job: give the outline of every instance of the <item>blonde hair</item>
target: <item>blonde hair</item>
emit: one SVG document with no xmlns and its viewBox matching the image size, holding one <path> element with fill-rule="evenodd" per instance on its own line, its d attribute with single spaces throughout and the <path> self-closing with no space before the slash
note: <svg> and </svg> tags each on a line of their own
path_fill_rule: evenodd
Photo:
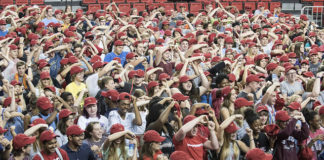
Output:
<svg viewBox="0 0 324 160">
<path fill-rule="evenodd" d="M 293 97 L 292 95 L 288 101 L 288 105 L 290 105 L 290 103 L 295 102 L 296 102 L 298 98 L 303 98 L 299 95 L 293 95 Z"/>
<path fill-rule="evenodd" d="M 123 138 L 121 143 L 120 143 L 118 148 L 120 148 L 121 152 L 120 156 L 118 156 L 117 151 L 117 144 L 114 142 L 111 143 L 108 148 L 108 154 L 109 155 L 105 156 L 105 160 L 117 160 L 121 159 L 122 156 L 122 159 L 126 160 L 127 158 L 127 154 L 125 148 L 125 138 Z"/>
<path fill-rule="evenodd" d="M 221 151 L 220 156 L 220 160 L 226 160 L 229 155 L 231 149 L 232 151 L 233 149 L 234 156 L 234 160 L 238 158 L 240 153 L 239 147 L 238 146 L 236 142 L 237 141 L 231 141 L 231 134 L 224 134 L 224 141 Z M 230 143 L 233 143 L 232 148 L 230 148 Z"/>
</svg>

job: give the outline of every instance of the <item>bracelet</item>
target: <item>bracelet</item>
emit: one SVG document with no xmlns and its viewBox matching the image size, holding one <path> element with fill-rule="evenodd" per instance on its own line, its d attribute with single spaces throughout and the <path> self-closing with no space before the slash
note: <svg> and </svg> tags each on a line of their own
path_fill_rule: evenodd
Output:
<svg viewBox="0 0 324 160">
<path fill-rule="evenodd" d="M 250 141 L 253 141 L 255 139 L 250 139 Z"/>
</svg>

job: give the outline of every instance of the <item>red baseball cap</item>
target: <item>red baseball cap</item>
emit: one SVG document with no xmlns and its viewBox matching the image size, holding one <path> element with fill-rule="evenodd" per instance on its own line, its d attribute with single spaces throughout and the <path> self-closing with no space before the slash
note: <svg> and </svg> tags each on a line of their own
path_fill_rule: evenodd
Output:
<svg viewBox="0 0 324 160">
<path fill-rule="evenodd" d="M 147 88 L 149 90 L 154 87 L 157 86 L 159 86 L 159 83 L 156 81 L 152 81 L 148 83 Z"/>
<path fill-rule="evenodd" d="M 189 81 L 191 79 L 186 75 L 182 76 L 181 76 L 179 80 L 180 83 L 184 83 Z"/>
<path fill-rule="evenodd" d="M 67 117 L 72 114 L 76 114 L 72 112 L 68 109 L 62 109 L 59 113 L 59 120 L 60 120 Z"/>
<path fill-rule="evenodd" d="M 86 99 L 85 97 L 84 103 L 84 107 L 86 107 L 90 105 L 97 104 L 97 102 L 96 98 L 92 97 L 87 97 Z"/>
<path fill-rule="evenodd" d="M 13 148 L 17 150 L 26 146 L 27 145 L 34 143 L 36 141 L 36 137 L 34 137 L 36 136 L 30 137 L 24 134 L 17 134 L 13 139 L 12 144 L 13 142 Z"/>
<path fill-rule="evenodd" d="M 232 134 L 230 133 L 235 133 L 239 128 L 236 126 L 234 122 L 233 122 L 227 127 L 226 127 L 224 131 L 227 133 Z"/>
<path fill-rule="evenodd" d="M 272 160 L 272 156 L 273 157 L 271 154 L 267 154 L 262 150 L 258 148 L 253 148 L 255 149 L 252 149 L 247 152 L 245 158 L 246 156 L 246 160 Z"/>
<path fill-rule="evenodd" d="M 169 75 L 165 73 L 161 73 L 159 76 L 159 80 L 162 81 L 162 80 L 166 80 L 170 79 L 170 76 Z"/>
<path fill-rule="evenodd" d="M 268 108 L 264 105 L 260 105 L 262 106 L 258 106 L 256 110 L 257 112 L 258 113 L 262 111 L 267 111 L 268 113 Z"/>
<path fill-rule="evenodd" d="M 241 98 L 237 98 L 234 103 L 235 107 L 235 109 L 238 109 L 245 106 L 251 106 L 255 103 L 252 101 L 248 101 L 247 99 L 240 97 Z"/>
<path fill-rule="evenodd" d="M 256 75 L 251 74 L 246 78 L 246 82 L 247 84 L 251 82 L 261 82 L 262 80 Z"/>
<path fill-rule="evenodd" d="M 144 141 L 147 142 L 162 142 L 167 138 L 160 136 L 160 134 L 154 130 L 149 130 L 145 132 L 143 138 Z"/>
<path fill-rule="evenodd" d="M 236 78 L 234 74 L 232 73 L 231 73 L 227 75 L 229 79 L 230 82 L 235 82 L 236 80 Z"/>
<path fill-rule="evenodd" d="M 301 61 L 301 64 L 307 64 L 308 66 L 309 62 L 309 61 L 305 59 Z"/>
<path fill-rule="evenodd" d="M 269 63 L 266 67 L 267 71 L 270 71 L 275 70 L 278 66 L 278 64 L 274 63 Z"/>
<path fill-rule="evenodd" d="M 39 70 L 40 70 L 47 66 L 50 67 L 50 64 L 47 62 L 41 62 L 41 64 L 40 62 L 38 66 Z"/>
<path fill-rule="evenodd" d="M 39 124 L 47 124 L 45 120 L 41 118 L 36 118 L 38 119 L 33 120 L 31 124 L 28 126 L 32 127 L 35 126 Z"/>
<path fill-rule="evenodd" d="M 222 96 L 225 97 L 230 93 L 231 93 L 231 87 L 229 86 L 225 86 L 227 87 L 224 87 L 221 91 Z"/>
<path fill-rule="evenodd" d="M 124 46 L 124 42 L 120 40 L 116 40 L 118 41 L 115 41 L 114 45 L 117 46 Z"/>
<path fill-rule="evenodd" d="M 93 69 L 97 69 L 102 67 L 106 64 L 104 62 L 100 61 L 96 61 L 93 65 Z"/>
<path fill-rule="evenodd" d="M 172 97 L 174 100 L 179 101 L 183 101 L 188 99 L 190 97 L 188 96 L 184 96 L 183 94 L 179 93 L 175 93 Z"/>
<path fill-rule="evenodd" d="M 51 77 L 50 78 L 50 73 L 46 71 L 42 71 L 44 72 L 41 72 L 40 77 L 41 80 L 46 79 L 50 79 Z"/>
<path fill-rule="evenodd" d="M 144 77 L 145 73 L 143 70 L 139 69 L 135 71 L 138 73 L 134 76 L 143 77 Z"/>
<path fill-rule="evenodd" d="M 0 134 L 2 134 L 8 131 L 8 129 L 3 129 L 5 128 L 0 127 Z"/>
<path fill-rule="evenodd" d="M 286 67 L 285 68 L 285 73 L 286 73 L 293 69 L 296 70 L 296 67 L 292 66 L 294 65 L 290 65 Z"/>
<path fill-rule="evenodd" d="M 319 110 L 319 115 L 323 115 L 324 113 L 324 106 L 322 106 Z"/>
<path fill-rule="evenodd" d="M 61 65 L 65 65 L 68 64 L 69 61 L 68 58 L 63 58 L 60 62 Z"/>
<path fill-rule="evenodd" d="M 70 56 L 68 59 L 69 63 L 73 64 L 78 62 L 80 60 L 78 58 L 74 56 Z"/>
<path fill-rule="evenodd" d="M 78 66 L 73 66 L 70 71 L 70 75 L 73 75 L 81 72 L 85 70 L 84 69 Z"/>
<path fill-rule="evenodd" d="M 126 55 L 126 59 L 131 59 L 137 56 L 136 55 L 136 54 L 132 52 L 130 52 Z"/>
<path fill-rule="evenodd" d="M 123 92 L 119 94 L 119 100 L 131 100 L 131 95 L 130 94 L 126 92 Z"/>
<path fill-rule="evenodd" d="M 43 96 L 38 98 L 36 103 L 37 107 L 41 108 L 43 110 L 47 110 L 53 107 L 53 106 L 50 100 L 46 97 Z"/>
<path fill-rule="evenodd" d="M 40 141 L 43 141 L 41 142 L 45 141 L 49 141 L 53 139 L 54 138 L 58 137 L 58 135 L 54 134 L 53 131 L 49 130 L 45 130 L 47 131 L 43 131 L 40 136 Z"/>
<path fill-rule="evenodd" d="M 137 71 L 133 70 L 129 72 L 128 75 L 129 80 L 130 79 L 134 78 L 137 74 Z"/>
<path fill-rule="evenodd" d="M 283 62 L 289 62 L 289 57 L 287 55 L 283 55 L 280 57 L 280 61 Z"/>
<path fill-rule="evenodd" d="M 115 123 L 117 124 L 113 124 L 110 129 L 110 134 L 115 134 L 113 133 L 121 132 L 125 130 L 123 125 L 119 123 Z"/>
<path fill-rule="evenodd" d="M 315 49 L 311 49 L 313 50 L 310 50 L 309 54 L 310 56 L 314 55 L 318 55 L 318 51 Z"/>
<path fill-rule="evenodd" d="M 106 91 L 101 92 L 101 95 L 112 100 L 112 101 L 116 101 L 114 102 L 118 101 L 119 96 L 119 92 L 117 90 L 111 89 L 111 90 L 104 92 Z"/>
<path fill-rule="evenodd" d="M 3 105 L 4 109 L 5 108 L 9 106 L 11 103 L 12 98 L 11 97 L 8 97 L 4 100 Z M 15 102 L 19 102 L 20 100 L 21 99 L 17 98 L 16 97 Z"/>
<path fill-rule="evenodd" d="M 71 125 L 73 126 L 69 126 L 66 130 L 66 134 L 67 136 L 74 135 L 80 135 L 84 133 L 84 129 L 83 131 L 78 125 Z"/>
<path fill-rule="evenodd" d="M 301 109 L 301 105 L 297 102 L 291 102 L 293 103 L 289 103 L 291 104 L 287 107 L 293 110 L 298 110 L 298 111 Z"/>
<path fill-rule="evenodd" d="M 183 124 L 185 124 L 191 121 L 197 117 L 193 115 L 187 115 L 183 120 Z"/>
<path fill-rule="evenodd" d="M 92 57 L 90 61 L 92 63 L 94 63 L 98 61 L 102 61 L 100 56 L 96 55 Z"/>
<path fill-rule="evenodd" d="M 279 111 L 277 111 L 275 117 L 276 120 L 283 121 L 288 121 L 290 118 L 290 116 L 289 116 L 287 111 L 281 110 Z"/>
<path fill-rule="evenodd" d="M 278 125 L 276 124 L 269 124 L 265 126 L 264 129 L 264 130 L 268 136 L 275 136 L 279 133 L 280 129 Z"/>
<path fill-rule="evenodd" d="M 20 85 L 22 84 L 20 82 L 16 80 L 13 80 L 9 83 L 13 86 Z"/>
</svg>

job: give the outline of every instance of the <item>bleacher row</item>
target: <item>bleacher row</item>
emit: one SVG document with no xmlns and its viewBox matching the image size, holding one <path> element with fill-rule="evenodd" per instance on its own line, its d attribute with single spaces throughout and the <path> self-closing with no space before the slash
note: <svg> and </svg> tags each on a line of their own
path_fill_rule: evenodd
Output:
<svg viewBox="0 0 324 160">
<path fill-rule="evenodd" d="M 191 2 L 184 2 L 182 1 L 174 3 L 167 0 L 155 0 L 153 3 L 153 0 L 82 0 L 82 6 L 88 7 L 89 10 L 94 11 L 105 9 L 105 7 L 114 1 L 122 12 L 128 12 L 132 8 L 136 8 L 139 12 L 145 10 L 147 5 L 164 6 L 166 10 L 179 10 L 180 6 L 184 6 L 189 12 L 193 13 L 197 13 L 204 8 L 206 0 L 198 0 Z M 282 3 L 281 2 L 270 0 L 221 0 L 221 2 L 224 7 L 229 5 L 234 6 L 239 10 L 243 10 L 245 6 L 249 6 L 252 10 L 256 9 L 259 3 L 262 2 L 265 4 L 265 8 L 273 11 L 275 6 Z M 18 5 L 26 4 L 27 5 L 46 5 L 46 1 L 42 0 L 0 0 L 0 5 L 3 6 L 15 4 Z M 324 6 L 324 0 L 302 0 L 305 4 L 315 6 Z"/>
</svg>

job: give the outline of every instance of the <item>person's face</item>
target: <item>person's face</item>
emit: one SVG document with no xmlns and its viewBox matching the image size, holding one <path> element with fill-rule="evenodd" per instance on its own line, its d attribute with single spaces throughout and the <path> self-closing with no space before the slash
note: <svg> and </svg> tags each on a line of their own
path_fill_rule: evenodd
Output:
<svg viewBox="0 0 324 160">
<path fill-rule="evenodd" d="M 140 33 L 144 33 L 145 29 L 143 25 L 140 25 L 138 29 L 138 30 Z"/>
<path fill-rule="evenodd" d="M 225 57 L 226 57 L 232 60 L 234 57 L 232 53 L 231 52 L 227 52 L 225 55 Z"/>
<path fill-rule="evenodd" d="M 159 92 L 160 88 L 159 86 L 155 86 L 154 89 L 154 94 Z"/>
<path fill-rule="evenodd" d="M 149 79 L 153 81 L 156 80 L 157 75 L 155 74 L 157 73 L 154 73 L 150 75 L 149 78 Z"/>
<path fill-rule="evenodd" d="M 56 138 L 53 138 L 53 139 L 49 141 L 44 144 L 44 150 L 49 153 L 55 153 L 55 148 L 57 148 L 57 142 Z"/>
<path fill-rule="evenodd" d="M 90 131 L 90 135 L 95 139 L 101 139 L 103 134 L 103 129 L 102 129 L 100 124 L 98 123 L 97 123 L 93 125 L 93 129 L 91 133 Z"/>
<path fill-rule="evenodd" d="M 297 58 L 290 58 L 289 61 L 291 64 L 295 64 L 297 60 L 295 59 Z"/>
<path fill-rule="evenodd" d="M 60 14 L 56 14 L 55 16 L 57 19 L 61 19 L 62 17 L 62 13 L 58 13 Z"/>
<path fill-rule="evenodd" d="M 198 125 L 197 125 L 193 127 L 188 134 L 188 136 L 193 137 L 197 135 L 198 131 Z"/>
<path fill-rule="evenodd" d="M 181 37 L 181 34 L 178 32 L 173 33 L 175 34 L 175 37 Z"/>
<path fill-rule="evenodd" d="M 268 63 L 268 60 L 266 59 L 262 59 L 260 62 L 260 67 L 265 68 Z"/>
<path fill-rule="evenodd" d="M 303 53 L 304 53 L 305 49 L 304 45 L 301 45 L 300 48 L 300 52 Z"/>
<path fill-rule="evenodd" d="M 231 94 L 230 101 L 234 103 L 237 97 L 236 91 L 233 89 L 231 92 Z"/>
<path fill-rule="evenodd" d="M 87 105 L 86 110 L 90 117 L 96 117 L 97 115 L 97 105 L 95 104 L 93 104 L 88 106 Z"/>
<path fill-rule="evenodd" d="M 204 27 L 200 24 L 199 23 L 196 27 L 196 30 L 202 30 L 203 28 Z"/>
<path fill-rule="evenodd" d="M 50 73 L 50 67 L 48 66 L 46 66 L 42 68 L 41 71 L 42 72 L 46 72 Z"/>
<path fill-rule="evenodd" d="M 16 50 L 10 50 L 11 53 L 10 54 L 12 58 L 17 58 L 18 53 L 18 49 L 14 49 Z"/>
<path fill-rule="evenodd" d="M 145 77 L 141 77 L 135 76 L 135 80 L 134 83 L 135 85 L 139 85 L 143 82 L 144 78 Z"/>
<path fill-rule="evenodd" d="M 32 148 L 31 145 L 32 144 L 30 144 L 25 147 L 27 148 L 24 147 L 22 148 L 23 152 L 29 154 L 30 153 Z"/>
<path fill-rule="evenodd" d="M 304 62 L 301 66 L 301 69 L 305 71 L 308 71 L 309 67 L 310 66 L 305 63 Z"/>
<path fill-rule="evenodd" d="M 81 52 L 82 48 L 78 47 L 74 49 L 74 51 L 75 55 L 79 55 Z"/>
<path fill-rule="evenodd" d="M 269 98 L 268 103 L 270 105 L 274 105 L 276 101 L 277 97 L 276 98 L 276 93 L 273 92 Z"/>
<path fill-rule="evenodd" d="M 277 121 L 277 126 L 278 124 L 279 128 L 283 129 L 281 128 L 286 128 L 286 127 L 288 123 L 288 121 Z"/>
<path fill-rule="evenodd" d="M 258 52 L 258 48 L 255 46 L 251 48 L 251 52 L 255 54 L 259 53 Z"/>
<path fill-rule="evenodd" d="M 121 100 L 119 103 L 119 109 L 120 113 L 125 114 L 126 114 L 130 107 L 131 102 L 129 101 L 131 100 Z"/>
<path fill-rule="evenodd" d="M 165 51 L 167 52 L 164 52 L 162 56 L 163 60 L 168 61 L 172 60 L 171 59 L 171 52 L 169 51 Z"/>
<path fill-rule="evenodd" d="M 260 87 L 259 82 L 252 81 L 254 82 L 250 82 L 249 85 L 251 87 L 251 91 L 254 92 L 256 92 L 259 88 Z"/>
<path fill-rule="evenodd" d="M 312 55 L 310 58 L 312 62 L 313 63 L 317 63 L 318 61 L 318 55 L 314 54 L 316 55 Z"/>
<path fill-rule="evenodd" d="M 116 54 L 121 54 L 123 50 L 124 46 L 117 46 L 115 47 L 116 49 L 115 50 Z"/>
<path fill-rule="evenodd" d="M 182 83 L 183 87 L 184 90 L 189 91 L 192 89 L 192 82 L 191 81 L 187 81 L 187 82 Z"/>
<path fill-rule="evenodd" d="M 106 24 L 106 23 L 105 19 L 101 20 L 100 19 L 100 24 L 101 26 L 105 26 Z"/>
<path fill-rule="evenodd" d="M 261 125 L 265 125 L 267 123 L 268 117 L 268 112 L 266 111 L 262 111 L 259 113 L 259 117 L 260 119 Z"/>
<path fill-rule="evenodd" d="M 69 141 L 71 139 L 73 144 L 78 147 L 80 147 L 82 145 L 84 137 L 84 133 L 83 133 L 79 135 L 75 135 L 69 136 Z"/>
<path fill-rule="evenodd" d="M 185 51 L 187 51 L 189 47 L 189 45 L 188 41 L 182 41 L 180 45 L 182 50 Z"/>
<path fill-rule="evenodd" d="M 106 85 L 106 87 L 108 90 L 115 89 L 115 84 L 114 80 L 109 80 Z"/>
<path fill-rule="evenodd" d="M 46 78 L 48 79 L 45 79 L 41 80 L 41 81 L 43 85 L 44 87 L 45 85 L 45 87 L 50 85 L 50 79 Z"/>
<path fill-rule="evenodd" d="M 212 31 L 213 27 L 211 23 L 209 23 L 207 27 L 207 30 Z"/>
<path fill-rule="evenodd" d="M 230 83 L 228 79 L 224 78 L 221 82 L 220 84 L 220 88 L 223 88 L 230 85 Z"/>
<path fill-rule="evenodd" d="M 83 71 L 81 72 L 76 74 L 75 80 L 79 82 L 83 82 L 84 80 L 84 72 Z"/>
<path fill-rule="evenodd" d="M 310 121 L 310 125 L 314 127 L 316 130 L 320 128 L 321 126 L 320 127 L 321 123 L 321 120 L 319 115 L 317 114 L 316 114 L 313 119 L 313 120 Z"/>
<path fill-rule="evenodd" d="M 21 65 L 23 66 L 19 66 L 17 69 L 19 77 L 20 76 L 24 76 L 26 69 L 25 65 Z"/>
<path fill-rule="evenodd" d="M 44 91 L 45 96 L 51 100 L 52 100 L 52 99 L 54 96 L 53 92 L 52 92 L 48 90 Z"/>
<path fill-rule="evenodd" d="M 268 38 L 267 37 L 263 37 L 261 40 L 261 42 L 262 46 L 266 46 L 268 43 Z"/>
<path fill-rule="evenodd" d="M 226 45 L 226 49 L 231 49 L 233 45 L 234 44 L 228 43 L 226 43 L 225 47 Z"/>
<path fill-rule="evenodd" d="M 66 122 L 67 127 L 72 126 L 74 123 L 74 115 L 72 114 L 68 116 L 68 120 Z"/>
<path fill-rule="evenodd" d="M 252 129 L 254 134 L 256 134 L 260 133 L 261 129 L 261 123 L 260 119 L 256 119 L 258 120 L 255 120 L 251 126 L 251 130 Z"/>
<path fill-rule="evenodd" d="M 284 23 L 285 21 L 285 17 L 279 17 L 279 21 L 280 23 Z"/>
<path fill-rule="evenodd" d="M 53 14 L 53 10 L 52 9 L 48 9 L 47 12 L 47 14 L 50 18 Z"/>
<path fill-rule="evenodd" d="M 230 136 L 230 140 L 235 141 L 237 137 L 237 134 L 235 133 L 231 133 Z"/>
<path fill-rule="evenodd" d="M 67 96 L 67 100 L 65 101 L 70 105 L 68 106 L 73 106 L 74 104 L 74 99 L 72 95 L 68 95 L 70 96 Z"/>
<path fill-rule="evenodd" d="M 145 47 L 144 49 L 144 44 L 143 43 L 139 43 L 136 50 L 139 55 L 144 55 Z"/>
<path fill-rule="evenodd" d="M 160 150 L 161 142 L 152 142 L 152 145 L 151 146 L 153 151 L 159 151 Z"/>
<path fill-rule="evenodd" d="M 291 69 L 291 70 L 286 73 L 286 78 L 289 80 L 287 81 L 294 82 L 296 78 L 296 70 Z"/>
</svg>

